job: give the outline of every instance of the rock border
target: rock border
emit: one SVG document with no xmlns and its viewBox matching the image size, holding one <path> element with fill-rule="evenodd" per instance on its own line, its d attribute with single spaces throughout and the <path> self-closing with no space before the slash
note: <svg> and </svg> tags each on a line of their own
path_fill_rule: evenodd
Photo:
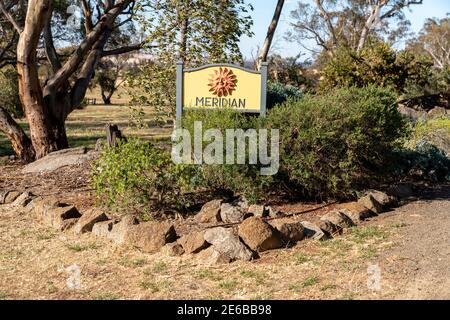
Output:
<svg viewBox="0 0 450 320">
<path fill-rule="evenodd" d="M 193 255 L 208 264 L 227 263 L 238 260 L 250 261 L 259 257 L 259 253 L 270 250 L 290 247 L 305 239 L 311 239 L 317 241 L 329 239 L 341 234 L 344 230 L 358 225 L 365 220 L 378 215 L 398 205 L 398 200 L 412 195 L 413 188 L 405 183 L 388 189 L 390 194 L 375 190 L 369 190 L 355 202 L 338 204 L 336 209 L 322 216 L 317 223 L 305 221 L 292 221 L 292 215 L 284 215 L 270 206 L 260 205 L 249 205 L 244 197 L 228 203 L 220 199 L 207 202 L 193 219 L 204 226 L 204 228 L 179 237 L 173 224 L 169 221 L 140 222 L 132 216 L 124 216 L 121 220 L 113 219 L 103 210 L 95 208 L 80 213 L 74 206 L 60 202 L 54 197 L 39 197 L 30 192 L 8 191 L 0 191 L 0 204 L 20 208 L 34 215 L 44 223 L 60 231 L 70 231 L 78 234 L 91 233 L 99 237 L 106 238 L 118 245 L 131 245 L 147 253 L 161 252 L 169 256 Z"/>
</svg>

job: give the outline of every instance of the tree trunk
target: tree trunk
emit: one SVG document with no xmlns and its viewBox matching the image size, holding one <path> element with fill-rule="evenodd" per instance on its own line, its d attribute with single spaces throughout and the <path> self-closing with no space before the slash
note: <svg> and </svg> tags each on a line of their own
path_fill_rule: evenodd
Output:
<svg viewBox="0 0 450 320">
<path fill-rule="evenodd" d="M 11 142 L 14 151 L 19 158 L 26 162 L 32 162 L 35 158 L 35 153 L 31 141 L 22 129 L 9 114 L 7 111 L 0 107 L 0 131 L 4 133 L 8 138 Z"/>
<path fill-rule="evenodd" d="M 267 33 L 266 39 L 263 46 L 261 50 L 260 56 L 258 57 L 257 66 L 257 70 L 260 70 L 262 62 L 266 62 L 267 60 L 270 49 L 275 33 L 281 15 L 285 0 L 278 0 L 278 1 L 275 12 Z"/>
<path fill-rule="evenodd" d="M 38 74 L 38 70 L 36 58 L 36 51 L 41 33 L 51 11 L 51 0 L 30 0 L 28 7 L 25 26 L 23 31 L 20 36 L 17 48 L 17 69 L 19 76 L 19 90 L 22 103 L 29 124 L 31 139 L 38 159 L 43 157 L 49 153 L 58 150 L 58 145 L 53 128 L 51 114 L 47 104 L 44 101 Z M 64 134 L 58 129 L 58 134 L 61 139 Z"/>
</svg>

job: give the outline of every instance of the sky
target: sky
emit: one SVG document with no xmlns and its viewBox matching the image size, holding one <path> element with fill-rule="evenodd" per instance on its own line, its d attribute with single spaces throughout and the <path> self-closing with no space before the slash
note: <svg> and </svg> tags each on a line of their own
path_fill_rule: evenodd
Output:
<svg viewBox="0 0 450 320">
<path fill-rule="evenodd" d="M 252 4 L 255 10 L 251 13 L 254 21 L 253 31 L 255 35 L 251 38 L 245 37 L 241 38 L 240 46 L 245 58 L 250 59 L 257 55 L 257 51 L 258 45 L 262 45 L 266 35 L 268 26 L 273 16 L 277 0 L 247 0 L 247 2 Z M 407 17 L 411 22 L 412 31 L 417 32 L 421 29 L 424 23 L 427 18 L 442 18 L 446 16 L 446 13 L 450 13 L 450 0 L 424 0 L 423 5 L 412 6 L 411 11 L 405 11 Z M 276 33 L 273 47 L 271 53 L 278 53 L 284 56 L 295 56 L 300 53 L 306 53 L 304 49 L 300 47 L 297 43 L 290 43 L 284 39 L 284 35 L 290 27 L 289 25 L 291 21 L 290 12 L 296 8 L 297 4 L 297 0 L 286 0 L 281 19 Z"/>
</svg>

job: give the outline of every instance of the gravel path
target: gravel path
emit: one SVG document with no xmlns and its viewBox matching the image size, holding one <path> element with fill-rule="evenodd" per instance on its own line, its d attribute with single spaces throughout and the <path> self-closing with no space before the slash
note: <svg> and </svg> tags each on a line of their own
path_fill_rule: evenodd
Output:
<svg viewBox="0 0 450 320">
<path fill-rule="evenodd" d="M 371 222 L 371 224 L 382 225 L 396 225 L 400 228 L 399 239 L 394 248 L 383 253 L 379 258 L 381 271 L 382 287 L 378 298 L 401 299 L 450 299 L 450 187 L 445 187 L 433 192 L 423 194 L 421 200 L 410 203 L 380 217 Z"/>
</svg>

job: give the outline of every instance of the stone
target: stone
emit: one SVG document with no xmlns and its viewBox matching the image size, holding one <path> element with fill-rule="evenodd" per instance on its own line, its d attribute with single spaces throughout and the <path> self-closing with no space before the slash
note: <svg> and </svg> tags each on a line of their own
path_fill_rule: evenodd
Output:
<svg viewBox="0 0 450 320">
<path fill-rule="evenodd" d="M 241 207 L 245 211 L 247 211 L 249 207 L 249 205 L 248 200 L 244 197 L 239 197 L 239 198 L 233 201 L 232 204 L 235 206 Z"/>
<path fill-rule="evenodd" d="M 216 250 L 220 253 L 228 257 L 233 260 L 239 260 L 250 261 L 254 256 L 253 252 L 249 249 L 241 242 L 239 238 L 232 229 L 228 229 L 221 227 L 217 227 L 205 231 L 204 237 L 207 242 L 213 245 Z"/>
<path fill-rule="evenodd" d="M 214 246 L 211 246 L 196 255 L 196 258 L 201 261 L 202 264 L 209 265 L 227 264 L 233 261 L 232 260 L 229 256 L 218 251 Z"/>
<path fill-rule="evenodd" d="M 97 209 L 90 209 L 84 213 L 78 221 L 77 225 L 75 226 L 74 231 L 76 234 L 80 234 L 90 232 L 92 231 L 94 225 L 98 222 L 102 222 L 108 220 L 108 216 L 101 210 Z"/>
<path fill-rule="evenodd" d="M 221 217 L 220 212 L 221 208 L 222 200 L 214 200 L 205 204 L 200 211 L 195 217 L 198 222 L 201 223 L 217 223 L 221 222 Z"/>
<path fill-rule="evenodd" d="M 342 229 L 351 227 L 355 225 L 351 219 L 343 213 L 339 211 L 332 211 L 321 217 L 320 221 L 328 221 Z"/>
<path fill-rule="evenodd" d="M 267 208 L 269 217 L 274 218 L 280 217 L 281 216 L 281 212 L 280 211 L 276 209 L 271 206 L 268 206 Z"/>
<path fill-rule="evenodd" d="M 449 113 L 446 108 L 440 107 L 434 107 L 434 108 L 427 112 L 427 118 L 432 120 L 434 119 L 438 119 L 447 117 Z"/>
<path fill-rule="evenodd" d="M 81 215 L 77 209 L 73 206 L 66 206 L 62 207 L 50 208 L 43 213 L 43 219 L 46 224 L 50 225 L 55 228 L 63 231 L 73 226 L 75 220 L 71 219 L 76 219 L 81 217 Z M 69 219 L 71 221 L 64 221 Z"/>
<path fill-rule="evenodd" d="M 342 204 L 341 203 L 338 207 L 339 212 L 340 211 L 352 220 L 352 221 L 355 225 L 360 223 L 362 221 L 369 218 L 374 216 L 375 214 L 367 208 L 360 203 L 356 202 L 351 202 Z"/>
<path fill-rule="evenodd" d="M 401 114 L 415 121 L 425 121 L 427 117 L 427 113 L 424 111 L 418 111 L 414 109 L 400 104 L 398 109 Z"/>
<path fill-rule="evenodd" d="M 9 191 L 1 190 L 0 193 L 0 205 L 5 203 L 5 199 L 7 194 L 8 194 Z"/>
<path fill-rule="evenodd" d="M 306 237 L 311 238 L 314 240 L 325 240 L 326 238 L 326 234 L 322 231 L 320 227 L 319 227 L 313 223 L 306 221 L 302 221 L 301 224 L 303 225 Z"/>
<path fill-rule="evenodd" d="M 238 229 L 238 233 L 239 237 L 243 240 L 246 245 L 253 250 L 259 252 L 275 249 L 281 248 L 283 245 L 283 243 L 278 235 L 274 231 L 270 224 L 257 217 L 250 217 L 240 224 Z"/>
<path fill-rule="evenodd" d="M 108 234 L 108 238 L 112 240 L 115 243 L 119 245 L 124 243 L 127 235 L 131 228 L 139 223 L 137 219 L 134 216 L 130 215 L 126 215 L 117 223 L 113 225 L 111 232 Z"/>
<path fill-rule="evenodd" d="M 196 253 L 197 253 L 206 248 L 210 245 L 204 238 L 204 231 L 196 232 L 194 231 L 178 239 L 178 243 L 182 246 L 184 250 L 187 254 Z"/>
<path fill-rule="evenodd" d="M 68 149 L 58 151 L 51 153 L 44 157 L 36 161 L 25 166 L 22 170 L 23 173 L 37 173 L 52 172 L 63 167 L 79 165 L 96 158 L 98 154 L 97 152 L 88 152 L 88 149 L 84 147 Z"/>
<path fill-rule="evenodd" d="M 269 214 L 269 212 L 264 205 L 251 205 L 248 209 L 248 213 L 250 213 L 257 217 L 264 218 L 262 217 L 267 217 Z"/>
<path fill-rule="evenodd" d="M 38 197 L 29 203 L 28 207 L 34 211 L 37 216 L 42 217 L 43 217 L 48 210 L 60 207 L 68 206 L 66 205 L 61 203 L 54 197 Z"/>
<path fill-rule="evenodd" d="M 30 192 L 25 192 L 20 195 L 20 196 L 16 198 L 12 204 L 13 206 L 25 208 L 36 196 L 34 195 Z"/>
<path fill-rule="evenodd" d="M 339 234 L 342 232 L 342 228 L 336 225 L 329 221 L 325 220 L 322 220 L 318 222 L 318 227 L 324 232 L 327 237 L 331 237 L 334 235 Z"/>
<path fill-rule="evenodd" d="M 95 223 L 92 228 L 92 234 L 97 235 L 95 236 L 101 237 L 108 238 L 112 229 L 114 225 L 114 222 L 110 220 L 111 221 L 104 221 Z"/>
<path fill-rule="evenodd" d="M 401 184 L 394 185 L 388 188 L 387 193 L 392 196 L 402 199 L 403 198 L 407 198 L 413 196 L 414 192 L 413 189 L 413 185 L 410 183 L 399 183 Z"/>
<path fill-rule="evenodd" d="M 77 218 L 68 218 L 70 219 L 66 219 L 61 222 L 61 226 L 58 228 L 62 231 L 65 231 L 70 229 L 74 227 L 77 223 L 79 219 Z"/>
<path fill-rule="evenodd" d="M 278 220 L 273 220 L 269 223 L 280 233 L 282 240 L 286 243 L 295 243 L 304 239 L 305 237 L 305 229 L 301 222 L 289 220 L 290 219 L 276 219 Z"/>
<path fill-rule="evenodd" d="M 242 208 L 242 207 L 228 203 L 222 203 L 221 206 L 221 213 L 220 211 L 221 220 L 226 223 L 238 223 L 244 220 L 245 214 L 246 216 L 247 211 Z"/>
<path fill-rule="evenodd" d="M 160 222 L 156 221 L 149 221 L 151 222 L 140 223 L 140 224 L 131 226 L 125 236 L 125 243 L 129 244 L 140 249 L 144 252 L 149 253 L 154 253 L 158 251 L 165 245 L 172 242 L 176 241 L 177 235 L 173 224 L 167 221 Z"/>
<path fill-rule="evenodd" d="M 363 197 L 358 200 L 358 203 L 362 205 L 368 209 L 376 214 L 379 214 L 383 212 L 383 208 L 381 204 L 370 194 L 367 195 Z"/>
<path fill-rule="evenodd" d="M 183 255 L 185 252 L 182 246 L 177 242 L 173 242 L 165 245 L 161 250 L 162 253 L 168 256 L 174 257 Z"/>
<path fill-rule="evenodd" d="M 14 202 L 22 193 L 18 191 L 9 191 L 6 195 L 4 199 L 4 204 L 10 204 Z"/>
<path fill-rule="evenodd" d="M 389 208 L 397 206 L 397 202 L 395 198 L 383 192 L 375 190 L 371 190 L 368 194 L 372 196 L 382 207 L 383 208 Z"/>
</svg>

